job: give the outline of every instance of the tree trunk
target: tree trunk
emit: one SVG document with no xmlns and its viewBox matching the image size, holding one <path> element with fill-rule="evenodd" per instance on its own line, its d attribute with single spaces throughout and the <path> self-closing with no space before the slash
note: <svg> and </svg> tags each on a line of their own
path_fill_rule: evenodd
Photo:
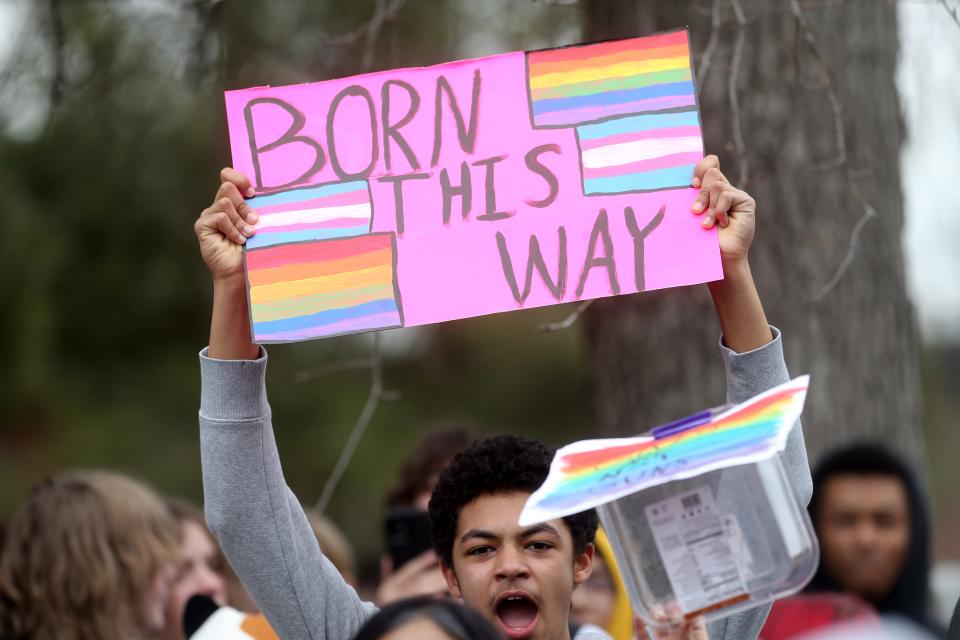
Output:
<svg viewBox="0 0 960 640">
<path fill-rule="evenodd" d="M 792 373 L 813 375 L 803 422 L 812 460 L 829 448 L 852 439 L 881 440 L 920 465 L 923 448 L 919 386 L 917 328 L 906 292 L 901 245 L 903 214 L 899 161 L 904 126 L 894 80 L 898 39 L 895 3 L 851 0 L 843 3 L 805 2 L 798 22 L 791 1 L 717 0 L 720 17 L 716 48 L 702 84 L 700 102 L 707 151 L 719 154 L 724 172 L 736 185 L 748 171 L 747 189 L 758 203 L 758 231 L 750 259 L 770 321 L 782 330 L 787 361 Z M 705 286 L 604 300 L 594 305 L 586 315 L 595 432 L 604 435 L 632 434 L 723 400 L 723 369 L 717 349 L 718 326 Z M 711 38 L 714 2 L 598 0 L 584 3 L 586 40 L 642 35 L 689 25 L 695 60 L 700 62 Z M 736 150 L 729 83 L 734 72 L 747 171 Z M 840 156 L 831 92 L 840 107 L 847 162 L 835 162 Z M 733 65 L 739 32 L 736 9 L 743 7 L 741 63 Z M 837 280 L 857 227 L 861 229 L 850 263 Z M 865 213 L 865 202 L 875 208 L 875 218 Z M 831 91 L 820 72 L 829 69 Z"/>
</svg>

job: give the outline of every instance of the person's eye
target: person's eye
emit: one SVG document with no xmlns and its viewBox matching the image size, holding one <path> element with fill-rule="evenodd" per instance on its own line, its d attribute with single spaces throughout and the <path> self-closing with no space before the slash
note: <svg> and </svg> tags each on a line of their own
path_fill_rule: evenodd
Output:
<svg viewBox="0 0 960 640">
<path fill-rule="evenodd" d="M 878 514 L 875 518 L 876 527 L 883 529 L 889 529 L 895 527 L 898 523 L 898 519 L 892 514 Z"/>
<path fill-rule="evenodd" d="M 493 548 L 487 545 L 482 545 L 480 546 L 472 547 L 467 551 L 467 555 L 474 556 L 485 555 L 493 551 Z"/>
<path fill-rule="evenodd" d="M 855 525 L 858 519 L 855 515 L 843 513 L 834 515 L 832 519 L 834 526 L 847 528 Z"/>
<path fill-rule="evenodd" d="M 535 551 L 546 551 L 555 547 L 551 544 L 543 541 L 536 541 L 530 543 L 527 547 Z"/>
</svg>

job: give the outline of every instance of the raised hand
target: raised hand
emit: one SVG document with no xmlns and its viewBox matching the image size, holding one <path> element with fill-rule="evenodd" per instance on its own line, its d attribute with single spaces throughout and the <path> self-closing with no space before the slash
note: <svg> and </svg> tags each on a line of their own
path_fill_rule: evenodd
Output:
<svg viewBox="0 0 960 640">
<path fill-rule="evenodd" d="M 705 228 L 718 227 L 719 246 L 724 275 L 724 279 L 708 283 L 723 331 L 725 345 L 740 353 L 761 347 L 773 339 L 749 266 L 748 252 L 754 238 L 755 230 L 756 204 L 750 195 L 733 187 L 720 170 L 719 159 L 714 155 L 709 155 L 696 164 L 691 184 L 701 190 L 691 208 L 694 214 L 703 216 L 701 225 Z"/>
<path fill-rule="evenodd" d="M 252 196 L 255 192 L 246 176 L 231 168 L 224 168 L 220 174 L 221 184 L 211 205 L 202 211 L 194 226 L 203 259 L 211 273 L 214 285 L 214 295 L 208 356 L 219 359 L 253 359 L 259 356 L 259 348 L 252 342 L 248 312 L 242 250 L 247 238 L 255 234 L 254 225 L 259 217 L 246 202 L 244 196 Z"/>
<path fill-rule="evenodd" d="M 215 281 L 243 278 L 242 246 L 255 232 L 254 225 L 259 217 L 247 203 L 243 195 L 252 196 L 255 192 L 246 176 L 232 168 L 224 168 L 220 174 L 221 184 L 211 205 L 202 211 L 193 227 L 200 246 L 201 254 Z"/>
<path fill-rule="evenodd" d="M 725 266 L 741 261 L 745 261 L 754 237 L 756 206 L 754 199 L 747 193 L 734 187 L 720 170 L 719 160 L 716 155 L 708 155 L 696 165 L 691 185 L 700 189 L 700 193 L 691 208 L 694 214 L 703 216 L 701 225 L 705 228 L 718 226 L 721 255 Z"/>
</svg>

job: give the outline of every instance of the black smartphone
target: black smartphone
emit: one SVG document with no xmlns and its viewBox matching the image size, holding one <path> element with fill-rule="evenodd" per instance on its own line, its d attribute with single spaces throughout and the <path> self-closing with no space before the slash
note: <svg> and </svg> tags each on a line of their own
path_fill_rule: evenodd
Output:
<svg viewBox="0 0 960 640">
<path fill-rule="evenodd" d="M 385 533 L 388 552 L 393 562 L 393 570 L 397 569 L 410 560 L 432 548 L 429 517 L 426 511 L 411 507 L 404 507 L 391 510 L 385 520 Z"/>
</svg>

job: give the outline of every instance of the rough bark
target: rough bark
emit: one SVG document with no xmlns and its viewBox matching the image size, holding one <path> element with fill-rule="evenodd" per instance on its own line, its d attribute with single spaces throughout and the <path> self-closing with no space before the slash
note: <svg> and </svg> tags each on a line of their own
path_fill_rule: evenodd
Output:
<svg viewBox="0 0 960 640">
<path fill-rule="evenodd" d="M 881 439 L 920 465 L 923 452 L 916 321 L 906 293 L 901 240 L 903 217 L 899 156 L 904 130 L 894 77 L 898 47 L 895 3 L 870 0 L 804 3 L 804 15 L 826 63 L 841 111 L 850 172 L 842 164 L 818 169 L 838 156 L 838 145 L 829 91 L 823 86 L 815 55 L 791 11 L 791 0 L 720 0 L 721 29 L 700 97 L 707 151 L 720 154 L 723 170 L 736 185 L 739 171 L 728 88 L 738 29 L 734 6 L 741 5 L 745 19 L 743 49 L 735 78 L 750 178 L 747 189 L 758 201 L 758 233 L 750 259 L 770 321 L 783 330 L 786 355 L 792 374 L 811 373 L 812 385 L 804 418 L 808 447 L 813 459 L 829 447 L 854 439 Z M 719 331 L 705 286 L 602 300 L 586 315 L 594 426 L 598 434 L 630 434 L 722 400 L 722 371 L 715 345 Z M 587 40 L 645 34 L 690 25 L 695 60 L 699 60 L 711 36 L 712 2 L 637 2 L 630 0 L 596 0 L 584 4 Z M 859 188 L 876 212 L 875 218 L 863 224 L 853 259 L 834 287 L 818 298 L 847 255 L 851 234 L 865 212 L 854 191 Z"/>
</svg>

